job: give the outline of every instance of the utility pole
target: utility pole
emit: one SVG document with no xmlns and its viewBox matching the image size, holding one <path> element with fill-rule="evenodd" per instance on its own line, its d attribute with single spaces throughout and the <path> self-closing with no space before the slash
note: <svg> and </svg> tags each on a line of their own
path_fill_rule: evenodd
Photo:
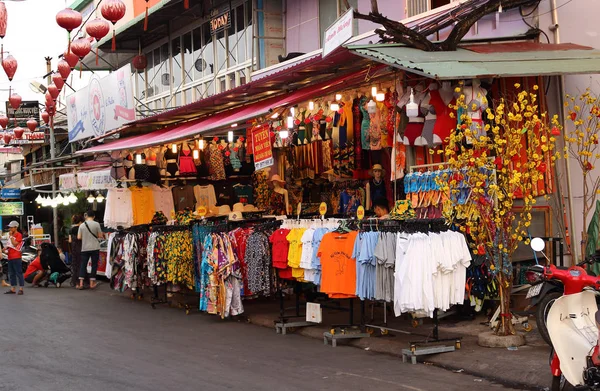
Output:
<svg viewBox="0 0 600 391">
<path fill-rule="evenodd" d="M 49 125 L 49 135 L 50 155 L 52 161 L 56 158 L 55 142 L 54 127 L 54 122 L 52 118 Z M 54 244 L 58 246 L 58 238 L 59 240 L 58 231 L 59 233 L 58 224 L 58 210 L 57 206 L 52 208 L 53 214 L 53 236 Z M 52 68 L 51 57 L 45 57 L 47 70 L 47 83 L 49 86 L 52 82 Z M 52 168 L 52 199 L 56 198 L 57 187 L 56 180 L 56 171 Z"/>
</svg>

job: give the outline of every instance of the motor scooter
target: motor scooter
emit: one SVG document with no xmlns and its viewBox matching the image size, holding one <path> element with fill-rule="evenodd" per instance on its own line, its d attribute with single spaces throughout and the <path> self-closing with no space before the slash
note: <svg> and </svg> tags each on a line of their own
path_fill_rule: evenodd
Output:
<svg viewBox="0 0 600 391">
<path fill-rule="evenodd" d="M 556 299 L 548 312 L 547 323 L 548 333 L 553 347 L 553 351 L 550 365 L 553 378 L 551 391 L 580 390 L 600 390 L 600 348 L 598 344 L 598 322 L 600 318 L 596 297 L 600 288 L 600 277 L 588 275 L 585 269 L 580 266 L 572 266 L 566 270 L 560 269 L 553 265 L 543 267 L 543 279 L 561 281 L 564 287 L 564 295 Z M 532 239 L 532 248 L 537 251 L 541 251 L 540 247 L 536 247 Z M 592 262 L 590 258 L 586 263 Z"/>
</svg>

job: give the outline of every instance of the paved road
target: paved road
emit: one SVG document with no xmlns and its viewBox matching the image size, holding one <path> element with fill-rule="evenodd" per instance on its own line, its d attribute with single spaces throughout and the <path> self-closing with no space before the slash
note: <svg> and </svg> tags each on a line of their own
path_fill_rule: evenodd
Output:
<svg viewBox="0 0 600 391">
<path fill-rule="evenodd" d="M 187 316 L 180 310 L 161 307 L 153 311 L 148 304 L 130 300 L 108 292 L 106 284 L 98 291 L 75 291 L 68 288 L 28 289 L 24 296 L 0 295 L 0 390 L 215 390 L 239 389 L 250 390 L 363 390 L 371 388 L 379 390 L 470 390 L 509 389 L 463 374 L 459 374 L 428 366 L 403 364 L 399 359 L 342 346 L 335 348 L 323 345 L 320 341 L 294 335 L 280 336 L 272 330 L 242 323 L 222 321 L 212 316 L 197 314 Z"/>
</svg>

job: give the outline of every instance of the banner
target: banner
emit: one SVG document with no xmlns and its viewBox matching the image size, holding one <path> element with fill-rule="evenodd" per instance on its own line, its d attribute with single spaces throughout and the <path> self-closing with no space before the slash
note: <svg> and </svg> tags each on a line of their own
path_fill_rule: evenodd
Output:
<svg viewBox="0 0 600 391">
<path fill-rule="evenodd" d="M 135 120 L 135 107 L 130 69 L 130 65 L 127 65 L 101 79 L 93 76 L 88 86 L 67 97 L 67 113 L 69 140 L 71 142 L 92 137 L 100 137 L 108 132 L 118 128 L 127 123 Z"/>
<path fill-rule="evenodd" d="M 4 188 L 0 190 L 0 199 L 20 199 L 21 197 L 21 191 L 20 189 L 10 188 Z"/>
<path fill-rule="evenodd" d="M 323 37 L 323 48 L 322 57 L 326 56 L 349 40 L 353 35 L 353 9 L 351 8 L 341 16 L 330 26 L 326 30 Z"/>
<path fill-rule="evenodd" d="M 255 128 L 252 132 L 253 156 L 254 158 L 255 170 L 259 170 L 273 165 L 274 163 L 269 129 L 269 125 L 264 125 Z"/>
<path fill-rule="evenodd" d="M 101 170 L 77 172 L 77 185 L 76 183 L 75 174 L 73 173 L 64 174 L 59 176 L 59 189 L 63 191 L 76 190 L 103 190 L 116 187 L 117 183 L 111 176 L 111 169 L 101 169 Z"/>
<path fill-rule="evenodd" d="M 13 109 L 8 101 L 6 103 L 6 113 L 10 120 L 9 126 L 14 127 L 18 126 L 26 128 L 26 122 L 30 119 L 35 119 L 39 124 L 40 116 L 39 101 L 23 101 L 18 109 L 18 110 Z M 16 116 L 17 124 L 15 125 L 14 119 Z"/>
<path fill-rule="evenodd" d="M 0 202 L 0 216 L 20 216 L 24 214 L 23 202 Z"/>
</svg>

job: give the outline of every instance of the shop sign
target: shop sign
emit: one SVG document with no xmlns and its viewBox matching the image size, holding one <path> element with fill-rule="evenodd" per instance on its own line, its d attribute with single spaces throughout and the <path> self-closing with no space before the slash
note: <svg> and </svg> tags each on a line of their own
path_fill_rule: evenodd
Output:
<svg viewBox="0 0 600 391">
<path fill-rule="evenodd" d="M 0 202 L 0 216 L 20 216 L 24 214 L 24 211 L 23 202 Z"/>
<path fill-rule="evenodd" d="M 71 142 L 91 137 L 102 137 L 108 132 L 118 128 L 127 123 L 135 120 L 135 108 L 130 70 L 131 66 L 127 65 L 101 79 L 94 75 L 87 86 L 67 97 L 67 116 L 69 140 Z"/>
<path fill-rule="evenodd" d="M 271 142 L 269 128 L 268 124 L 255 128 L 252 132 L 253 155 L 254 157 L 255 169 L 258 170 L 271 166 L 274 164 Z"/>
<path fill-rule="evenodd" d="M 4 188 L 0 190 L 0 198 L 3 199 L 20 199 L 21 197 L 21 191 L 20 189 L 10 188 Z"/>
<path fill-rule="evenodd" d="M 215 34 L 219 32 L 229 28 L 231 25 L 231 13 L 228 6 L 223 9 L 216 8 L 211 11 L 210 28 L 211 34 Z"/>
<path fill-rule="evenodd" d="M 114 188 L 116 185 L 116 181 L 112 177 L 109 168 L 104 170 L 90 171 L 81 172 L 77 173 L 77 176 L 73 173 L 64 174 L 59 176 L 59 190 L 100 190 Z"/>
<path fill-rule="evenodd" d="M 32 118 L 39 122 L 40 118 L 39 101 L 23 101 L 20 106 L 17 110 L 13 109 L 9 102 L 7 100 L 6 105 L 6 111 L 7 115 L 11 120 L 11 125 L 15 126 L 26 127 L 26 122 Z M 16 118 L 16 125 L 14 125 L 13 119 Z"/>
<path fill-rule="evenodd" d="M 23 139 L 17 139 L 13 138 L 10 143 L 10 145 L 20 145 L 41 144 L 45 143 L 45 132 L 24 132 Z"/>
<path fill-rule="evenodd" d="M 23 149 L 20 147 L 9 147 L 3 146 L 5 147 L 0 147 L 0 153 L 11 154 L 15 154 L 22 155 L 23 153 Z"/>
<path fill-rule="evenodd" d="M 323 39 L 323 50 L 322 57 L 324 57 L 343 44 L 353 36 L 353 9 L 351 8 L 341 16 L 325 31 Z"/>
</svg>

